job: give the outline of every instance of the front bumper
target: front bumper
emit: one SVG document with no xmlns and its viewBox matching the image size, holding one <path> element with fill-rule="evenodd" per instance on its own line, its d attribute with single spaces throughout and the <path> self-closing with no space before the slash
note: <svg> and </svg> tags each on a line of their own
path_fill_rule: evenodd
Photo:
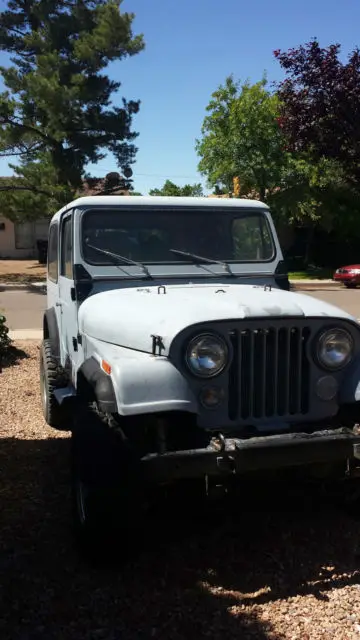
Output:
<svg viewBox="0 0 360 640">
<path fill-rule="evenodd" d="M 339 462 L 349 460 L 360 460 L 360 434 L 347 428 L 324 430 L 311 433 L 297 433 L 256 437 L 245 439 L 228 438 L 220 437 L 212 440 L 206 448 L 170 452 L 159 454 L 147 454 L 142 460 L 146 476 L 153 481 L 177 480 L 196 477 L 239 474 L 250 471 L 276 469 L 320 463 Z"/>
<path fill-rule="evenodd" d="M 346 274 L 334 274 L 333 279 L 335 282 L 343 284 L 359 284 L 360 282 L 360 274 L 352 274 L 348 273 Z"/>
</svg>

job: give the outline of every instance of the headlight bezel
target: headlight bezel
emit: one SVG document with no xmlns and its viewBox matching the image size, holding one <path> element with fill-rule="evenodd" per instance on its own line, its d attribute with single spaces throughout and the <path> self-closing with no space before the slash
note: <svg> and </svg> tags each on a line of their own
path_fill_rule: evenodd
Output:
<svg viewBox="0 0 360 640">
<path fill-rule="evenodd" d="M 322 370 L 336 373 L 346 368 L 353 360 L 355 353 L 355 342 L 352 333 L 347 329 L 338 325 L 324 327 L 319 331 L 315 339 L 315 360 Z M 327 335 L 329 335 L 334 332 L 337 332 L 345 335 L 349 342 L 350 346 L 349 354 L 347 358 L 339 364 L 331 365 L 324 362 L 320 356 L 321 345 Z"/>
<path fill-rule="evenodd" d="M 188 372 L 197 380 L 211 380 L 223 374 L 228 368 L 232 359 L 232 355 L 229 343 L 227 341 L 223 335 L 211 330 L 212 331 L 201 331 L 190 336 L 184 346 L 183 356 L 185 365 Z M 190 362 L 189 353 L 193 344 L 197 341 L 205 338 L 209 338 L 218 342 L 224 349 L 225 356 L 224 357 L 224 361 L 221 367 L 210 373 L 200 373 L 193 368 Z"/>
</svg>

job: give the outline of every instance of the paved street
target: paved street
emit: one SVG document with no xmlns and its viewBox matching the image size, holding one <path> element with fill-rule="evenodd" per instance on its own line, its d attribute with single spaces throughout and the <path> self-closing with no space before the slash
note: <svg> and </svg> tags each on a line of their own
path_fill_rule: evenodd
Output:
<svg viewBox="0 0 360 640">
<path fill-rule="evenodd" d="M 358 318 L 360 318 L 360 289 L 350 290 L 343 289 L 339 290 L 332 290 L 325 291 L 318 290 L 314 292 L 303 292 L 307 295 L 311 295 L 312 297 L 320 299 L 328 303 L 339 307 Z"/>
<path fill-rule="evenodd" d="M 40 331 L 42 326 L 42 318 L 46 303 L 46 297 L 43 293 L 24 290 L 19 291 L 0 291 L 0 312 L 6 316 L 8 325 L 11 331 L 30 330 L 32 337 L 34 330 Z M 360 289 L 355 290 L 343 290 L 306 292 L 306 294 L 343 308 L 357 318 L 360 318 Z"/>
<path fill-rule="evenodd" d="M 7 319 L 7 325 L 11 331 L 28 330 L 40 330 L 42 326 L 42 320 L 43 314 L 46 304 L 46 296 L 42 293 L 34 291 L 29 291 L 25 289 L 16 291 L 0 291 L 0 313 L 5 315 Z"/>
</svg>

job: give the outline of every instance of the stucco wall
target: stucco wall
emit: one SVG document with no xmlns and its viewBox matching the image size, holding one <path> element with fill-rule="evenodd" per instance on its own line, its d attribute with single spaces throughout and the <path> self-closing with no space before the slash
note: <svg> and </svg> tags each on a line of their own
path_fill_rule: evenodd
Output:
<svg viewBox="0 0 360 640">
<path fill-rule="evenodd" d="M 27 240 L 26 244 L 26 248 L 18 248 L 16 240 L 16 231 L 14 223 L 3 216 L 0 216 L 0 226 L 5 225 L 3 230 L 0 229 L 0 259 L 9 258 L 17 259 L 36 258 L 37 254 L 36 240 L 39 239 L 46 238 L 47 232 L 48 222 L 43 220 L 41 221 L 30 223 L 25 223 L 21 230 L 18 226 L 18 232 L 17 236 L 18 240 L 22 238 Z"/>
</svg>

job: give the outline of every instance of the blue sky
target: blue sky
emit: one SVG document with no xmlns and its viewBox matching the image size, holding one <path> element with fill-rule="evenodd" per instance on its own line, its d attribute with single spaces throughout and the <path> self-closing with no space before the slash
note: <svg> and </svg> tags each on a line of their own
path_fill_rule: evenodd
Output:
<svg viewBox="0 0 360 640">
<path fill-rule="evenodd" d="M 198 158 L 194 149 L 195 140 L 199 135 L 206 108 L 212 93 L 231 72 L 238 79 L 256 82 L 266 70 L 269 81 L 282 79 L 281 69 L 272 54 L 275 49 L 287 49 L 317 37 L 323 47 L 339 41 L 344 59 L 355 46 L 359 45 L 360 3 L 356 0 L 304 0 L 297 2 L 286 0 L 224 0 L 220 3 L 213 0 L 123 0 L 123 10 L 135 13 L 134 32 L 144 34 L 146 48 L 141 54 L 110 66 L 108 74 L 123 83 L 116 99 L 121 100 L 122 94 L 128 99 L 141 99 L 141 109 L 134 121 L 134 130 L 139 132 L 137 161 L 133 168 L 135 189 L 145 194 L 153 187 L 160 187 L 167 178 L 179 184 L 205 182 L 197 171 Z M 110 156 L 91 169 L 93 174 L 100 176 L 117 168 Z M 0 175 L 10 175 L 6 163 L 0 160 Z M 4 64 L 7 59 L 0 55 L 0 63 Z M 1 10 L 7 4 L 0 0 Z"/>
</svg>

